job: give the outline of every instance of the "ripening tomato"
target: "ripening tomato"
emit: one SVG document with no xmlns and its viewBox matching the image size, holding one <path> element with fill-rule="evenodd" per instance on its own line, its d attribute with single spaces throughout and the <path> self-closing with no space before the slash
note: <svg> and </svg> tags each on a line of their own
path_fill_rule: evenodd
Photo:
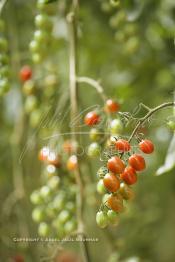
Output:
<svg viewBox="0 0 175 262">
<path fill-rule="evenodd" d="M 75 155 L 71 155 L 73 156 L 70 156 L 67 162 L 67 168 L 69 171 L 73 171 L 77 169 L 78 165 L 78 163 L 77 156 Z"/>
<path fill-rule="evenodd" d="M 124 163 L 119 157 L 115 156 L 111 158 L 110 158 L 107 163 L 107 167 L 112 173 L 119 174 L 123 172 L 125 168 L 125 164 Z"/>
<path fill-rule="evenodd" d="M 122 212 L 123 210 L 124 209 L 122 196 L 118 195 L 112 195 L 108 197 L 107 202 L 107 206 L 111 209 L 116 212 Z"/>
<path fill-rule="evenodd" d="M 125 200 L 129 200 L 134 198 L 135 195 L 131 188 L 126 184 L 123 182 L 121 184 L 120 182 L 120 187 L 119 192 Z"/>
<path fill-rule="evenodd" d="M 130 166 L 134 168 L 136 171 L 140 171 L 144 170 L 146 166 L 144 158 L 140 155 L 138 154 L 133 154 L 133 155 L 129 157 L 129 162 Z"/>
<path fill-rule="evenodd" d="M 128 141 L 123 139 L 120 139 L 116 141 L 115 144 L 116 149 L 121 152 L 126 152 L 130 150 L 131 149 L 130 145 Z"/>
<path fill-rule="evenodd" d="M 61 157 L 57 154 L 54 152 L 49 152 L 47 159 L 47 160 L 50 165 L 54 165 L 56 167 L 60 167 L 61 165 Z"/>
<path fill-rule="evenodd" d="M 30 67 L 31 66 L 26 65 L 25 66 L 24 65 L 20 71 L 20 79 L 24 82 L 30 79 L 31 79 L 32 75 L 32 71 Z"/>
<path fill-rule="evenodd" d="M 43 147 L 39 152 L 38 157 L 40 161 L 46 161 L 50 152 L 50 151 L 49 147 Z"/>
<path fill-rule="evenodd" d="M 88 113 L 87 114 L 84 119 L 85 124 L 89 126 L 97 125 L 100 121 L 100 116 L 94 111 L 92 111 Z"/>
<path fill-rule="evenodd" d="M 115 175 L 111 173 L 107 173 L 104 177 L 103 179 L 103 183 L 105 187 L 106 187 L 108 191 L 112 192 L 116 192 L 119 188 L 120 186 L 120 182 L 116 175 Z"/>
<path fill-rule="evenodd" d="M 64 153 L 65 152 L 69 154 L 76 152 L 77 148 L 77 143 L 75 141 L 68 140 L 64 141 L 63 146 Z"/>
<path fill-rule="evenodd" d="M 118 111 L 119 111 L 120 105 L 118 103 L 111 99 L 109 99 L 106 101 L 105 110 L 105 111 L 110 113 L 114 113 Z"/>
<path fill-rule="evenodd" d="M 151 154 L 154 150 L 154 143 L 153 145 L 152 141 L 145 139 L 146 140 L 142 140 L 139 144 L 139 146 L 140 150 L 146 154 Z"/>
<path fill-rule="evenodd" d="M 127 184 L 131 185 L 137 182 L 137 177 L 136 172 L 134 168 L 129 166 L 128 168 L 127 166 L 122 174 L 120 174 L 120 178 L 126 182 Z"/>
</svg>

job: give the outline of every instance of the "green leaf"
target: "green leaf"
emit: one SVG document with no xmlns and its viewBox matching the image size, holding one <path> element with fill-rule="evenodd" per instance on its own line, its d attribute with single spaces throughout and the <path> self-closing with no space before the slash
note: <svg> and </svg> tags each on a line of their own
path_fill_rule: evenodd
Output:
<svg viewBox="0 0 175 262">
<path fill-rule="evenodd" d="M 165 160 L 164 165 L 163 165 L 156 171 L 156 175 L 158 176 L 168 172 L 172 170 L 175 166 L 175 133 L 172 139 L 169 147 L 168 150 Z"/>
</svg>

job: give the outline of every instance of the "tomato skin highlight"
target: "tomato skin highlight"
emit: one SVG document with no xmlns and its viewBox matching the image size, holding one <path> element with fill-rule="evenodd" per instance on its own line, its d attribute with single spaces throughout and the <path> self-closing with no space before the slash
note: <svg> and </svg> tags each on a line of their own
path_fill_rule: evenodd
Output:
<svg viewBox="0 0 175 262">
<path fill-rule="evenodd" d="M 103 181 L 103 183 L 106 189 L 111 192 L 115 192 L 119 189 L 120 185 L 120 183 L 119 179 L 116 177 L 117 176 L 111 173 L 107 173 L 104 178 Z"/>
<path fill-rule="evenodd" d="M 115 156 L 111 158 L 110 158 L 107 163 L 107 167 L 112 173 L 119 174 L 123 172 L 125 168 L 125 164 L 124 163 L 119 157 Z"/>
<path fill-rule="evenodd" d="M 118 103 L 111 99 L 109 99 L 106 101 L 105 110 L 105 111 L 110 113 L 114 113 L 118 111 L 119 111 L 120 107 L 120 105 Z"/>
<path fill-rule="evenodd" d="M 26 81 L 30 79 L 31 79 L 32 75 L 32 71 L 30 67 L 31 66 L 26 65 L 25 66 L 24 65 L 20 71 L 20 77 L 21 81 L 25 82 Z"/>
<path fill-rule="evenodd" d="M 88 113 L 87 114 L 84 119 L 84 123 L 88 126 L 90 126 L 97 125 L 100 121 L 100 116 L 94 111 L 92 111 Z"/>
<path fill-rule="evenodd" d="M 139 144 L 139 146 L 140 150 L 146 154 L 150 154 L 153 153 L 154 149 L 154 143 L 153 145 L 152 141 L 145 139 L 146 140 L 142 140 Z"/>
<path fill-rule="evenodd" d="M 146 166 L 144 158 L 140 155 L 138 154 L 133 154 L 133 155 L 129 157 L 129 162 L 130 166 L 134 168 L 136 171 L 140 171 L 144 170 Z"/>
<path fill-rule="evenodd" d="M 123 204 L 123 200 L 121 196 L 119 195 L 112 195 L 108 197 L 107 202 L 107 206 L 111 209 L 116 212 L 122 212 L 124 208 Z"/>
<path fill-rule="evenodd" d="M 137 181 L 137 176 L 136 172 L 134 168 L 129 166 L 128 168 L 127 166 L 122 174 L 120 174 L 120 178 L 124 181 L 129 185 L 135 184 Z"/>
<path fill-rule="evenodd" d="M 130 151 L 131 147 L 128 141 L 123 139 L 120 139 L 116 141 L 115 144 L 116 149 L 121 152 L 126 152 Z"/>
</svg>

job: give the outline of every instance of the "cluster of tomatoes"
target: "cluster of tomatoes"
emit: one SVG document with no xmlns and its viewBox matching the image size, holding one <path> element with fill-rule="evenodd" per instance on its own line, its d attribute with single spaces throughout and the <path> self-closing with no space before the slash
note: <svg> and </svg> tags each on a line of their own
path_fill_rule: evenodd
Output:
<svg viewBox="0 0 175 262">
<path fill-rule="evenodd" d="M 137 179 L 138 173 L 144 170 L 146 166 L 144 157 L 139 153 L 134 153 L 136 146 L 131 146 L 130 142 L 126 140 L 121 138 L 117 133 L 114 135 L 110 133 L 110 140 L 108 137 L 106 145 L 104 143 L 104 147 L 108 152 L 108 159 L 105 166 L 101 167 L 97 173 L 99 179 L 97 186 L 97 191 L 101 194 L 105 194 L 103 198 L 102 204 L 99 212 L 97 212 L 96 219 L 98 225 L 103 228 L 110 224 L 117 224 L 119 219 L 118 214 L 124 210 L 124 200 L 128 200 L 133 198 L 134 194 L 130 186 L 136 183 Z M 153 143 L 149 140 L 145 139 L 145 140 L 140 141 L 138 147 L 141 152 L 146 154 L 150 154 L 154 151 L 154 147 Z M 89 126 L 93 126 L 100 123 L 100 115 L 95 112 L 89 112 L 85 117 L 85 124 Z M 119 104 L 110 99 L 109 98 L 106 103 L 105 108 L 105 112 L 112 114 L 118 112 L 119 108 Z M 117 131 L 121 131 L 119 128 Z M 115 119 L 111 121 L 113 122 Z"/>
<path fill-rule="evenodd" d="M 76 155 L 74 155 L 76 145 L 73 141 L 67 140 L 63 143 L 62 147 L 64 154 L 61 155 L 56 153 L 48 147 L 44 147 L 40 150 L 39 155 L 39 160 L 45 163 L 44 167 L 43 176 L 44 183 L 42 187 L 32 192 L 30 197 L 31 201 L 35 206 L 32 213 L 32 217 L 35 222 L 39 223 L 38 228 L 38 234 L 43 237 L 52 236 L 57 237 L 61 239 L 65 237 L 75 231 L 77 227 L 76 216 L 76 186 L 74 174 L 74 170 L 76 169 L 78 164 Z"/>
<path fill-rule="evenodd" d="M 56 75 L 54 72 L 50 71 L 48 72 L 47 76 L 43 77 L 42 82 L 39 80 L 33 78 L 33 75 L 31 67 L 29 65 L 25 65 L 21 68 L 20 73 L 20 79 L 22 83 L 22 91 L 25 97 L 25 102 L 24 107 L 25 111 L 29 116 L 29 123 L 32 128 L 34 128 L 38 126 L 45 111 L 44 107 L 45 108 L 47 108 L 46 104 L 45 103 L 47 98 L 48 103 L 50 98 L 51 100 L 58 84 L 58 80 Z M 42 88 L 42 92 L 40 92 L 41 90 Z M 54 102 L 52 99 L 52 103 Z"/>
<path fill-rule="evenodd" d="M 43 60 L 46 56 L 48 53 L 48 46 L 52 43 L 53 35 L 52 36 L 53 22 L 52 17 L 55 13 L 56 7 L 52 4 L 48 4 L 48 0 L 38 0 L 37 3 L 38 14 L 36 15 L 35 20 L 36 31 L 34 32 L 34 36 L 32 41 L 31 41 L 29 46 L 32 54 L 32 58 L 33 62 L 37 64 L 43 61 Z"/>
<path fill-rule="evenodd" d="M 1 96 L 5 93 L 9 91 L 10 87 L 9 82 L 9 65 L 8 48 L 8 43 L 4 35 L 5 27 L 4 21 L 1 18 L 0 20 L 0 96 Z"/>
</svg>

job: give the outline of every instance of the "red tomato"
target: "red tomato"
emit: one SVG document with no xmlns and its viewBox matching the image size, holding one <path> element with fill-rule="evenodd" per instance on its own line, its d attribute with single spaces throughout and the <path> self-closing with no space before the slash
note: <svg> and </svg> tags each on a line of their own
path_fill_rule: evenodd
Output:
<svg viewBox="0 0 175 262">
<path fill-rule="evenodd" d="M 107 202 L 107 206 L 111 209 L 116 212 L 122 212 L 124 208 L 123 204 L 123 200 L 122 196 L 118 195 L 112 195 L 108 197 Z"/>
<path fill-rule="evenodd" d="M 151 154 L 154 150 L 154 145 L 151 141 L 146 139 L 147 140 L 143 140 L 139 143 L 139 147 L 141 151 L 147 154 Z"/>
<path fill-rule="evenodd" d="M 116 141 L 115 144 L 117 150 L 121 152 L 125 152 L 130 150 L 131 149 L 130 145 L 128 141 L 123 139 L 120 139 Z"/>
<path fill-rule="evenodd" d="M 119 111 L 120 107 L 120 105 L 116 102 L 111 99 L 109 99 L 106 101 L 105 110 L 107 112 L 114 113 L 118 111 Z"/>
<path fill-rule="evenodd" d="M 122 174 L 120 174 L 120 178 L 124 181 L 129 185 L 131 185 L 137 182 L 137 177 L 136 172 L 134 168 L 129 166 L 128 168 L 127 166 Z"/>
<path fill-rule="evenodd" d="M 117 179 L 116 175 L 109 173 L 107 173 L 103 179 L 103 183 L 105 187 L 106 187 L 108 191 L 112 192 L 116 192 L 119 188 L 120 186 L 120 182 L 118 178 Z"/>
<path fill-rule="evenodd" d="M 71 155 L 73 156 L 70 156 L 67 162 L 67 169 L 70 171 L 76 170 L 78 166 L 78 162 L 77 157 L 76 155 Z"/>
<path fill-rule="evenodd" d="M 32 75 L 32 71 L 30 67 L 31 66 L 26 65 L 25 66 L 24 65 L 20 71 L 20 79 L 24 82 L 30 79 L 31 79 Z"/>
<path fill-rule="evenodd" d="M 111 158 L 110 158 L 107 163 L 107 167 L 112 173 L 119 174 L 123 172 L 125 168 L 125 164 L 124 163 L 119 157 L 115 156 Z"/>
<path fill-rule="evenodd" d="M 140 155 L 138 154 L 133 154 L 133 155 L 129 157 L 129 162 L 130 166 L 134 168 L 136 171 L 140 171 L 144 170 L 146 166 L 144 158 Z"/>
<path fill-rule="evenodd" d="M 84 119 L 85 124 L 89 126 L 97 125 L 100 121 L 100 116 L 94 111 L 88 113 L 87 114 Z"/>
</svg>

